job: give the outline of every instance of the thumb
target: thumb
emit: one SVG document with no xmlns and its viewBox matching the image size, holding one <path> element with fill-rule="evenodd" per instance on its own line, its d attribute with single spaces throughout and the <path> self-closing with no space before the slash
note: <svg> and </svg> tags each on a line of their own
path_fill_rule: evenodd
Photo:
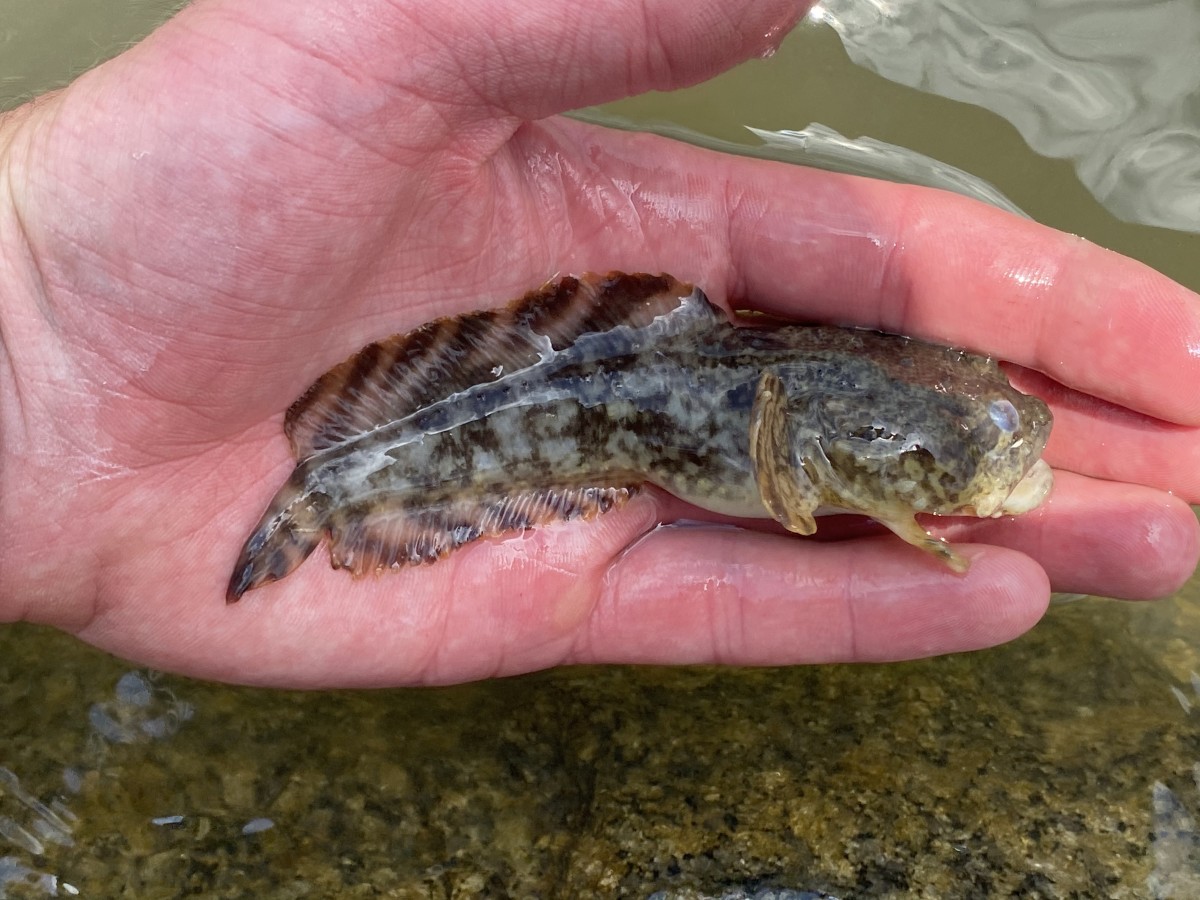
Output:
<svg viewBox="0 0 1200 900">
<path fill-rule="evenodd" d="M 810 0 L 520 0 L 465 0 L 447 4 L 418 4 L 412 15 L 427 19 L 429 29 L 458 36 L 447 46 L 473 95 L 489 107 L 488 114 L 501 113 L 528 120 L 655 90 L 670 90 L 701 82 L 748 58 L 771 53 L 809 7 Z M 463 20 L 478 22 L 478 28 L 462 33 Z"/>
<path fill-rule="evenodd" d="M 805 12 L 813 0 L 454 0 L 432 3 L 421 0 L 346 0 L 297 4 L 290 0 L 266 0 L 252 5 L 239 0 L 211 0 L 186 9 L 155 38 L 187 36 L 188 45 L 230 51 L 220 54 L 225 78 L 234 80 L 242 70 L 250 82 L 286 80 L 296 59 L 318 57 L 326 68 L 315 73 L 308 65 L 292 80 L 289 94 L 324 100 L 326 115 L 345 116 L 375 87 L 422 100 L 430 113 L 449 126 L 499 116 L 534 119 L 655 89 L 667 90 L 700 82 L 751 56 L 769 54 Z M 281 54 L 267 44 L 281 43 L 288 51 Z"/>
</svg>

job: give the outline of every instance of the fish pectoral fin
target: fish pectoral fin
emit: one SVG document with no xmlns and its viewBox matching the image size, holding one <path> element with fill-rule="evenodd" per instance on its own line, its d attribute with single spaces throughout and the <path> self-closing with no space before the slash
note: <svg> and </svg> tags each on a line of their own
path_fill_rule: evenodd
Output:
<svg viewBox="0 0 1200 900">
<path fill-rule="evenodd" d="M 348 570 L 355 577 L 401 567 L 434 562 L 467 543 L 561 520 L 592 517 L 623 505 L 638 489 L 638 485 L 618 486 L 577 486 L 544 488 L 449 501 L 435 506 L 415 508 L 384 504 L 367 509 L 349 509 L 332 513 L 330 528 L 330 555 L 332 568 Z"/>
<path fill-rule="evenodd" d="M 956 552 L 951 544 L 944 539 L 933 536 L 917 522 L 915 515 L 908 513 L 898 513 L 893 517 L 885 518 L 875 514 L 871 516 L 883 524 L 904 541 L 936 557 L 956 573 L 963 574 L 969 569 L 970 562 L 967 558 Z"/>
<path fill-rule="evenodd" d="M 785 386 L 779 377 L 769 372 L 760 376 L 752 409 L 749 437 L 749 449 L 761 500 L 772 517 L 794 533 L 811 536 L 816 530 L 815 513 L 820 504 L 819 492 L 803 468 L 796 462 L 787 427 L 787 398 Z"/>
</svg>

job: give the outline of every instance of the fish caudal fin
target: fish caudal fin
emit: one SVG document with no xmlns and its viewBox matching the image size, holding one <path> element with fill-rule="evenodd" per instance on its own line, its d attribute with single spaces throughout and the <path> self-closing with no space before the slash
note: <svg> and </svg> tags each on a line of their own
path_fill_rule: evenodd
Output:
<svg viewBox="0 0 1200 900">
<path fill-rule="evenodd" d="M 296 569 L 317 547 L 325 533 L 323 498 L 298 493 L 284 486 L 242 549 L 227 588 L 226 601 L 234 604 L 247 591 L 280 579 Z"/>
<path fill-rule="evenodd" d="M 596 486 L 539 489 L 502 496 L 459 499 L 420 509 L 387 508 L 338 510 L 330 517 L 331 566 L 347 570 L 356 577 L 411 565 L 434 562 L 461 546 L 479 539 L 522 530 L 555 521 L 592 517 L 624 504 L 637 490 L 636 484 L 622 487 Z"/>
</svg>

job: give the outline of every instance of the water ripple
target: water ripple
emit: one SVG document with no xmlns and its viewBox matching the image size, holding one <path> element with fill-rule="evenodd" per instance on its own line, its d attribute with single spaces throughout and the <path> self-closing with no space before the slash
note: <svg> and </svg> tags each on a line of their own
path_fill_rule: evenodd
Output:
<svg viewBox="0 0 1200 900">
<path fill-rule="evenodd" d="M 835 28 L 853 61 L 893 81 L 992 110 L 1012 123 L 1035 151 L 1045 156 L 1072 160 L 1082 184 L 1113 214 L 1127 221 L 1200 233 L 1200 5 L 1191 0 L 971 0 L 822 0 L 809 16 Z"/>
</svg>

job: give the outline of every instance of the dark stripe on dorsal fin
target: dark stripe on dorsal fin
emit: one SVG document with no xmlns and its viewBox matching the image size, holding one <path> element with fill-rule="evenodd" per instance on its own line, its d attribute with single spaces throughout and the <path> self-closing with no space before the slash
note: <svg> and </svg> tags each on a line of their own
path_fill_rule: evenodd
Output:
<svg viewBox="0 0 1200 900">
<path fill-rule="evenodd" d="M 618 486 L 575 486 L 564 488 L 540 488 L 506 495 L 454 500 L 433 508 L 408 509 L 398 506 L 337 510 L 329 524 L 331 565 L 335 568 L 348 569 L 355 577 L 410 565 L 434 562 L 463 545 L 479 539 L 522 530 L 555 521 L 577 518 L 590 518 L 624 504 L 638 489 L 638 485 Z"/>
<path fill-rule="evenodd" d="M 606 331 L 623 324 L 638 329 L 680 308 L 690 299 L 700 318 L 719 315 L 698 290 L 668 275 L 627 274 L 614 272 L 604 276 L 588 274 L 551 281 L 505 307 L 438 319 L 412 331 L 372 343 L 321 377 L 289 408 L 284 427 L 298 461 L 399 419 L 452 394 L 535 364 L 552 348 L 559 351 L 586 334 Z"/>
</svg>

